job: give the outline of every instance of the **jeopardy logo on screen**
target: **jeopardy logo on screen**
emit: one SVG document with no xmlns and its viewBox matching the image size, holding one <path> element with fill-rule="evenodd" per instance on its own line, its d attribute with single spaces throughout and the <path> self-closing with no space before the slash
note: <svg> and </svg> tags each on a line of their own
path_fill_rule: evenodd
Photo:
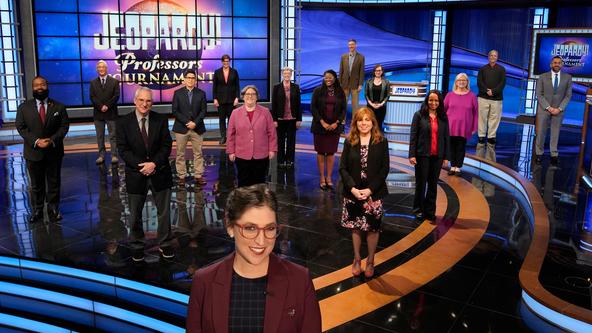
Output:
<svg viewBox="0 0 592 333">
<path fill-rule="evenodd" d="M 114 76 L 124 82 L 133 82 L 155 88 L 159 86 L 177 86 L 182 79 L 186 69 L 195 69 L 199 80 L 212 80 L 212 72 L 199 72 L 203 65 L 201 58 L 202 50 L 211 50 L 222 44 L 219 38 L 221 34 L 221 18 L 219 14 L 188 15 L 184 7 L 172 2 L 160 2 L 158 6 L 158 13 L 151 12 L 154 7 L 155 0 L 146 0 L 135 4 L 125 11 L 123 19 L 118 12 L 108 12 L 102 14 L 102 30 L 94 33 L 94 49 L 99 50 L 113 50 L 115 54 L 115 61 L 119 68 L 120 74 Z"/>
<path fill-rule="evenodd" d="M 557 56 L 561 57 L 566 67 L 584 67 L 586 63 L 585 60 L 588 55 L 589 55 L 590 45 L 586 43 L 582 43 L 577 41 L 570 40 L 559 44 L 554 44 L 552 52 L 552 56 Z"/>
</svg>

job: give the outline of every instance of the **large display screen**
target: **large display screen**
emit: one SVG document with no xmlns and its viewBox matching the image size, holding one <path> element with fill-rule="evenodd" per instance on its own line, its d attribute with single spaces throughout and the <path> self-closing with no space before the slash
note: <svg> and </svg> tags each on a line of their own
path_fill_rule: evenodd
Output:
<svg viewBox="0 0 592 333">
<path fill-rule="evenodd" d="M 532 55 L 529 74 L 531 78 L 538 78 L 539 75 L 550 70 L 551 59 L 555 56 L 562 57 L 564 64 L 562 70 L 572 75 L 574 79 L 579 82 L 592 82 L 592 58 L 590 55 L 590 47 L 592 44 L 592 29 L 542 29 L 534 31 Z"/>
<path fill-rule="evenodd" d="M 121 81 L 121 104 L 133 104 L 133 95 L 139 84 L 154 89 L 154 102 L 169 103 L 175 90 L 180 86 L 185 70 L 189 68 L 195 69 L 198 75 L 198 86 L 206 92 L 208 100 L 212 101 L 211 82 L 214 71 L 221 66 L 221 56 L 228 53 L 232 59 L 231 66 L 239 71 L 241 87 L 252 83 L 259 88 L 261 99 L 268 99 L 269 71 L 268 0 L 108 0 L 94 1 L 72 0 L 34 0 L 34 7 L 37 67 L 39 73 L 50 81 L 51 96 L 69 106 L 90 106 L 89 91 L 89 81 L 97 77 L 96 65 L 99 60 L 108 62 L 109 74 Z"/>
</svg>

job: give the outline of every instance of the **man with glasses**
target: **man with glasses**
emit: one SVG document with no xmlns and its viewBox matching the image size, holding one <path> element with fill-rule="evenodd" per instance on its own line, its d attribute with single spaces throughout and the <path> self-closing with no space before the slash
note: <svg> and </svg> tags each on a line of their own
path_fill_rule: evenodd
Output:
<svg viewBox="0 0 592 333">
<path fill-rule="evenodd" d="M 364 75 L 365 59 L 363 55 L 356 50 L 357 46 L 357 43 L 355 39 L 350 39 L 348 42 L 348 53 L 343 54 L 341 57 L 339 72 L 339 79 L 341 86 L 344 91 L 346 99 L 346 104 L 350 94 L 351 94 L 352 115 L 356 112 L 359 107 L 359 94 L 364 83 Z"/>
<path fill-rule="evenodd" d="M 230 56 L 226 54 L 221 57 L 222 63 L 222 67 L 218 69 L 214 72 L 213 83 L 213 104 L 218 108 L 219 122 L 219 126 L 221 138 L 219 144 L 226 144 L 226 130 L 227 122 L 234 108 L 238 103 L 238 99 L 240 91 L 239 77 L 238 73 L 235 69 L 230 67 Z"/>
<path fill-rule="evenodd" d="M 185 157 L 186 146 L 189 139 L 192 145 L 194 164 L 195 181 L 198 186 L 206 185 L 206 182 L 203 176 L 204 170 L 204 163 L 202 152 L 203 135 L 206 130 L 204 122 L 207 106 L 205 92 L 196 87 L 196 72 L 192 69 L 188 69 L 184 74 L 184 87 L 177 89 L 174 93 L 172 103 L 172 113 L 175 118 L 173 129 L 177 145 L 176 156 L 176 167 L 179 185 L 184 185 L 187 172 Z"/>
</svg>

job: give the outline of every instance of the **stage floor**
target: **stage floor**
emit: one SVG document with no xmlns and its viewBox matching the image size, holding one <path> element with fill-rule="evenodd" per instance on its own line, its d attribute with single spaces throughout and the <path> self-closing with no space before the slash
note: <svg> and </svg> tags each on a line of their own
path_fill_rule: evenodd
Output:
<svg viewBox="0 0 592 333">
<path fill-rule="evenodd" d="M 416 223 L 411 212 L 414 188 L 413 168 L 408 164 L 405 150 L 391 149 L 391 171 L 388 178 L 389 195 L 385 200 L 385 216 L 380 237 L 375 277 L 369 280 L 351 277 L 352 246 L 350 233 L 339 226 L 342 197 L 339 192 L 324 192 L 319 189 L 315 155 L 310 132 L 305 128 L 298 132 L 296 167 L 292 170 L 277 169 L 274 161 L 270 168 L 269 187 L 277 192 L 280 203 L 279 218 L 285 226 L 276 244 L 276 252 L 287 259 L 308 267 L 314 280 L 323 315 L 323 329 L 333 332 L 529 332 L 549 325 L 530 312 L 522 301 L 518 273 L 531 242 L 533 217 L 528 204 L 503 177 L 467 166 L 460 177 L 449 176 L 443 170 L 440 180 L 436 223 Z M 225 199 L 235 183 L 235 173 L 222 148 L 212 141 L 204 145 L 207 185 L 200 187 L 191 182 L 173 187 L 171 211 L 176 257 L 170 261 L 159 261 L 156 244 L 149 241 L 145 263 L 133 264 L 127 242 L 129 213 L 126 198 L 123 166 L 95 165 L 96 147 L 88 138 L 68 139 L 62 172 L 61 222 L 28 224 L 30 209 L 25 163 L 21 144 L 0 147 L 0 255 L 28 258 L 132 279 L 187 294 L 193 272 L 233 251 L 233 243 L 224 230 L 222 220 Z M 579 241 L 592 238 L 583 227 L 588 195 L 577 183 L 577 144 L 579 132 L 567 129 L 563 133 L 560 167 L 549 166 L 548 157 L 541 166 L 530 166 L 531 141 L 522 125 L 502 123 L 497 145 L 478 145 L 469 141 L 469 152 L 513 169 L 534 183 L 541 192 L 547 206 L 552 230 L 548 254 L 542 269 L 541 282 L 552 293 L 571 303 L 591 310 L 590 290 L 583 287 L 592 275 L 592 253 L 580 250 Z M 144 221 L 147 238 L 154 239 L 156 229 L 156 209 L 150 201 L 144 209 Z M 339 183 L 336 161 L 333 177 L 334 183 Z M 170 319 L 173 324 L 182 325 L 181 320 Z"/>
</svg>

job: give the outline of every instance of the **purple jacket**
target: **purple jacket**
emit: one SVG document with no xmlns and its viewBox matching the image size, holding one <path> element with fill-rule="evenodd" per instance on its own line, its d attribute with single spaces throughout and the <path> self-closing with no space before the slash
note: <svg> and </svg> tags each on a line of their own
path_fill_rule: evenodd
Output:
<svg viewBox="0 0 592 333">
<path fill-rule="evenodd" d="M 277 144 L 276 129 L 274 125 L 272 116 L 269 109 L 256 104 L 252 121 L 248 118 L 246 107 L 243 105 L 232 112 L 229 122 L 227 133 L 227 143 L 226 150 L 227 154 L 235 154 L 237 158 L 248 160 L 253 159 L 263 159 L 268 157 L 270 152 L 277 152 Z"/>
</svg>

